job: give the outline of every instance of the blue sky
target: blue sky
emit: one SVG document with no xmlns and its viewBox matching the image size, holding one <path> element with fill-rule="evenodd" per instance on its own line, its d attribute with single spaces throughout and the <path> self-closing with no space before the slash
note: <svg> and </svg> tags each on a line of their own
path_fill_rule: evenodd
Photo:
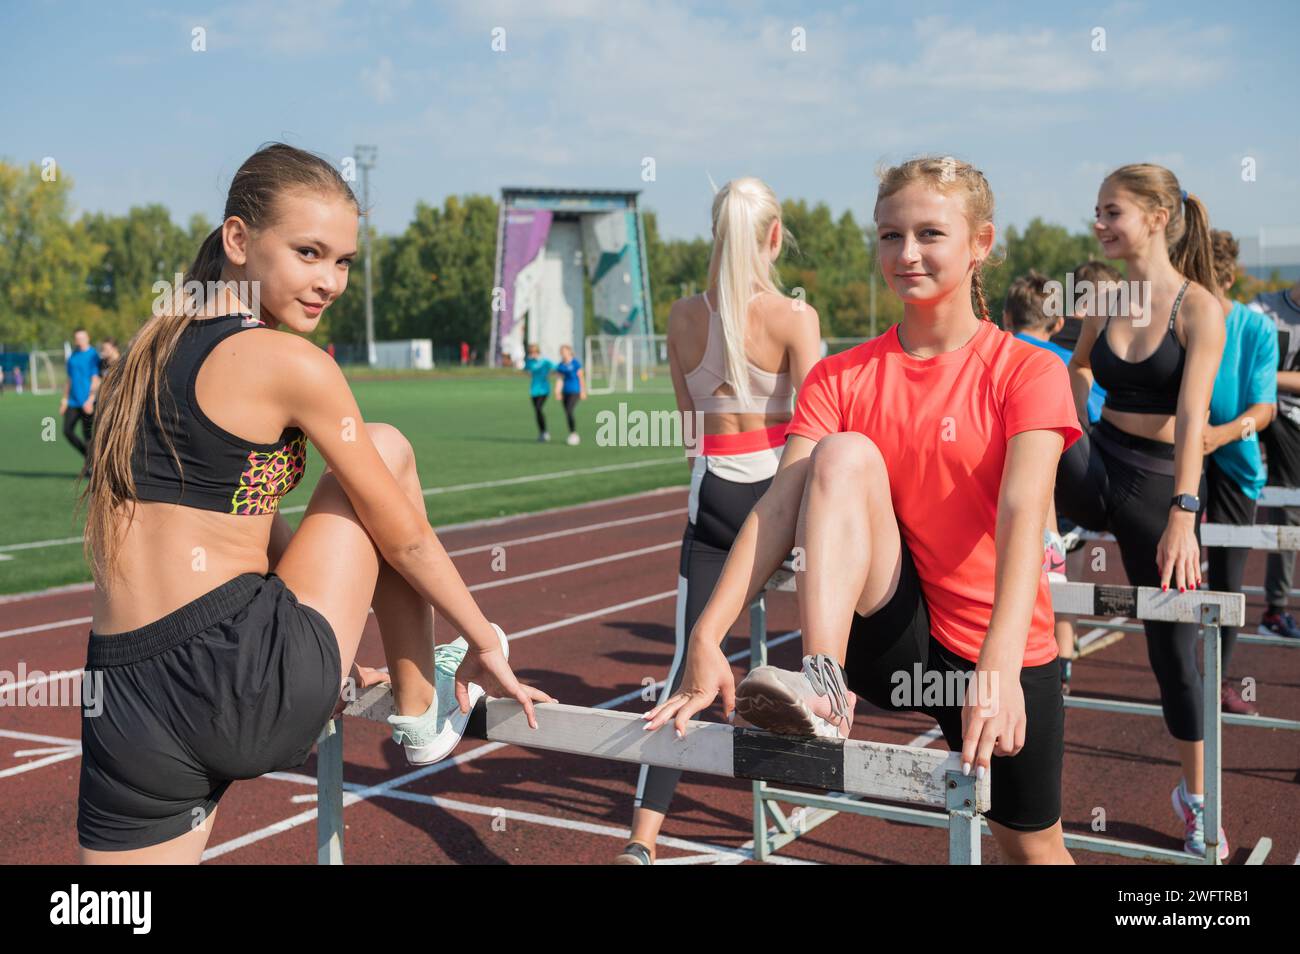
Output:
<svg viewBox="0 0 1300 954">
<path fill-rule="evenodd" d="M 669 237 L 707 236 L 712 180 L 758 174 L 778 192 L 870 219 L 877 164 L 924 152 L 957 155 L 979 165 L 994 186 L 1000 227 L 1038 216 L 1076 228 L 1089 218 L 1104 172 L 1128 161 L 1166 164 L 1208 205 L 1214 224 L 1244 234 L 1300 227 L 1300 123 L 1296 107 L 1300 3 L 1268 3 L 903 4 L 538 0 L 433 4 L 409 0 L 197 3 L 87 3 L 2 1 L 0 15 L 0 158 L 23 163 L 52 156 L 75 182 L 76 208 L 121 213 L 134 204 L 162 201 L 180 223 L 197 211 L 218 219 L 232 172 L 261 142 L 277 138 L 339 160 L 361 141 L 379 146 L 371 199 L 380 231 L 400 232 L 418 200 L 439 204 L 450 193 L 498 193 L 503 185 L 639 188 Z M 193 29 L 206 30 L 206 52 L 191 50 Z M 644 158 L 654 158 L 656 180 L 641 181 Z M 1241 178 L 1246 157 L 1255 160 L 1255 182 Z M 505 51 L 492 50 L 493 30 L 504 31 Z M 807 38 L 805 51 L 791 50 L 795 30 Z M 1104 29 L 1105 51 L 1093 50 L 1096 29 Z"/>
</svg>

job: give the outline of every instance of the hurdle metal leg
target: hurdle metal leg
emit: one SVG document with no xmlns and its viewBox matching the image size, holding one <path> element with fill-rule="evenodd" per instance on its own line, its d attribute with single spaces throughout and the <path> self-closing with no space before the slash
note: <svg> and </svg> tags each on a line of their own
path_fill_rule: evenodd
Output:
<svg viewBox="0 0 1300 954">
<path fill-rule="evenodd" d="M 766 639 L 766 618 L 765 595 L 761 591 L 750 607 L 750 670 L 766 664 L 767 660 Z M 769 851 L 767 831 L 768 826 L 765 793 L 766 783 L 762 781 L 753 781 L 752 786 L 753 806 L 752 810 L 753 830 L 753 851 L 756 860 L 763 861 L 768 857 Z"/>
<path fill-rule="evenodd" d="M 329 721 L 317 741 L 317 822 L 318 864 L 343 865 L 343 730 L 341 717 Z"/>
<path fill-rule="evenodd" d="M 947 776 L 947 795 L 949 864 L 981 865 L 981 839 L 983 826 L 981 817 L 975 810 L 975 792 L 976 778 L 975 774 L 963 775 L 958 772 L 949 772 Z"/>
<path fill-rule="evenodd" d="M 1201 608 L 1200 634 L 1203 641 L 1203 686 L 1204 792 L 1203 815 L 1207 864 L 1216 865 L 1221 864 L 1218 854 L 1221 805 L 1221 672 L 1220 606 L 1205 603 Z"/>
</svg>

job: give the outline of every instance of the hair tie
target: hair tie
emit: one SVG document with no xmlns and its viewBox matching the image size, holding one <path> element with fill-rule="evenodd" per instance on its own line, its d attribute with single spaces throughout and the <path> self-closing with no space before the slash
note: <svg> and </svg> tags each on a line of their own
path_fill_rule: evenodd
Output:
<svg viewBox="0 0 1300 954">
<path fill-rule="evenodd" d="M 1188 193 L 1185 189 L 1181 191 L 1181 198 L 1183 203 L 1186 203 L 1188 198 Z"/>
</svg>

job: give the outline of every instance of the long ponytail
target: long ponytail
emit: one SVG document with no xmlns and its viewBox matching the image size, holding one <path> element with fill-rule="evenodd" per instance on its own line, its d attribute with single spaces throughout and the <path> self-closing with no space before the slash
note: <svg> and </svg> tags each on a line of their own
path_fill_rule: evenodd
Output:
<svg viewBox="0 0 1300 954">
<path fill-rule="evenodd" d="M 718 306 L 725 342 L 725 365 L 727 380 L 739 401 L 748 403 L 752 395 L 745 344 L 747 306 L 755 295 L 755 285 L 765 291 L 779 293 L 775 262 L 768 268 L 762 268 L 760 246 L 770 232 L 773 223 L 781 220 L 781 210 L 774 193 L 765 183 L 755 177 L 744 177 L 729 182 L 717 191 L 713 205 L 712 214 L 715 245 L 710 265 L 710 281 L 716 282 L 719 297 Z"/>
</svg>

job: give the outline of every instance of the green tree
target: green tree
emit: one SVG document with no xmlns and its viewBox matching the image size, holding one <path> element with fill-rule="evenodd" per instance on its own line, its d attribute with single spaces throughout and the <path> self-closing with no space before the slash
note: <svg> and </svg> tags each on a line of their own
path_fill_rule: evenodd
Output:
<svg viewBox="0 0 1300 954">
<path fill-rule="evenodd" d="M 0 162 L 0 340 L 21 346 L 54 347 L 70 337 L 72 329 L 97 315 L 87 299 L 86 278 L 103 251 L 68 214 L 73 180 L 52 166 L 54 178 L 43 178 L 41 167 L 32 162 L 26 169 Z"/>
</svg>

